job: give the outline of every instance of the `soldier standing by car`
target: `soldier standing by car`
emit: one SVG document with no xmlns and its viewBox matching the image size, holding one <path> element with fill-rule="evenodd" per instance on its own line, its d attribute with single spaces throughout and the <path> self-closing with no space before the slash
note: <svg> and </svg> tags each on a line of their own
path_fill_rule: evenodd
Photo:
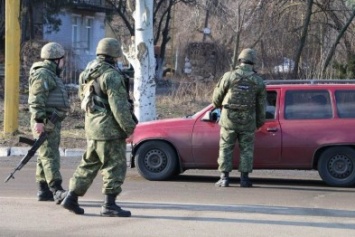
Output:
<svg viewBox="0 0 355 237">
<path fill-rule="evenodd" d="M 39 201 L 54 201 L 58 204 L 62 201 L 65 196 L 65 191 L 62 187 L 62 177 L 60 171 L 60 155 L 59 150 L 61 126 L 61 121 L 63 121 L 70 107 L 68 95 L 61 79 L 60 75 L 64 67 L 64 58 L 65 52 L 62 46 L 55 42 L 50 42 L 43 46 L 41 50 L 41 57 L 43 61 L 34 63 L 30 69 L 29 84 L 29 95 L 28 102 L 31 115 L 31 126 L 33 134 L 36 137 L 43 132 L 47 132 L 47 139 L 38 150 L 36 173 L 36 180 L 39 186 L 39 190 L 37 195 Z M 59 121 L 54 124 L 48 119 L 54 111 L 59 117 Z"/>
<path fill-rule="evenodd" d="M 213 93 L 213 105 L 218 108 L 222 108 L 221 117 L 219 123 L 221 127 L 220 133 L 219 152 L 218 163 L 219 167 L 218 169 L 221 173 L 220 179 L 215 186 L 224 187 L 229 187 L 229 174 L 233 168 L 233 152 L 236 141 L 238 141 L 240 152 L 240 160 L 238 169 L 241 174 L 240 183 L 240 187 L 251 187 L 252 183 L 249 178 L 249 173 L 251 173 L 253 168 L 254 144 L 255 130 L 259 128 L 264 124 L 265 118 L 266 91 L 264 83 L 261 77 L 254 71 L 253 66 L 256 61 L 256 52 L 252 49 L 247 48 L 242 50 L 238 58 L 240 65 L 233 70 L 224 74 L 216 86 Z"/>
<path fill-rule="evenodd" d="M 105 200 L 101 210 L 101 216 L 130 217 L 132 212 L 120 208 L 115 202 L 116 198 L 122 191 L 121 186 L 124 181 L 126 173 L 126 146 L 125 139 L 132 134 L 135 128 L 136 124 L 132 117 L 125 84 L 124 79 L 116 67 L 117 60 L 122 54 L 119 41 L 113 38 L 105 38 L 99 41 L 96 51 L 97 58 L 88 64 L 87 68 L 81 73 L 79 80 L 79 92 L 82 102 L 82 108 L 86 110 L 85 117 L 85 129 L 87 140 L 87 148 L 78 167 L 70 180 L 69 187 L 69 193 L 63 201 L 61 206 L 76 214 L 84 214 L 84 209 L 79 206 L 78 201 L 78 196 L 83 196 L 91 185 L 99 170 L 100 170 L 103 178 L 103 185 L 102 192 L 105 196 Z M 90 99 L 87 98 L 89 91 L 94 92 Z M 93 87 L 88 90 L 88 86 L 91 82 Z"/>
</svg>

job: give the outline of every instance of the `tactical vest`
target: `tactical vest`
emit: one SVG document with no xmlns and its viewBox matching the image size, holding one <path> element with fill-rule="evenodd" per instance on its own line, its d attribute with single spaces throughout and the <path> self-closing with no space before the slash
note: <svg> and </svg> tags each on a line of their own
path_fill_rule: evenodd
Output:
<svg viewBox="0 0 355 237">
<path fill-rule="evenodd" d="M 254 81 L 249 79 L 252 75 L 243 77 L 238 75 L 240 78 L 237 79 L 233 81 L 227 93 L 228 94 L 230 94 L 228 102 L 223 106 L 228 109 L 239 110 L 249 111 L 255 109 L 255 94 L 257 89 L 257 85 Z"/>
<path fill-rule="evenodd" d="M 47 107 L 53 107 L 61 111 L 68 111 L 70 107 L 68 95 L 62 80 L 58 77 L 56 77 L 58 76 L 54 77 L 56 84 L 57 85 L 54 90 L 49 91 L 49 93 L 48 98 L 46 104 Z"/>
<path fill-rule="evenodd" d="M 52 108 L 58 110 L 58 112 L 66 112 L 68 111 L 70 107 L 69 98 L 66 90 L 62 80 L 55 73 L 44 67 L 37 67 L 33 73 L 30 73 L 34 76 L 37 72 L 38 74 L 38 70 L 44 70 L 51 75 L 55 82 L 56 86 L 54 89 L 50 90 L 49 91 L 48 97 L 46 103 L 46 105 L 48 112 L 52 112 Z"/>
</svg>

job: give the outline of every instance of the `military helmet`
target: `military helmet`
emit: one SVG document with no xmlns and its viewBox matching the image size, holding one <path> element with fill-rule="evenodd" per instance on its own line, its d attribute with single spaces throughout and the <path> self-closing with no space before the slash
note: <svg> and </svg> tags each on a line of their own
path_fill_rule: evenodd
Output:
<svg viewBox="0 0 355 237">
<path fill-rule="evenodd" d="M 65 53 L 65 51 L 63 47 L 58 43 L 54 42 L 51 42 L 44 45 L 41 50 L 41 58 L 44 59 L 58 59 L 64 57 Z"/>
<path fill-rule="evenodd" d="M 111 38 L 102 38 L 104 39 L 100 40 L 97 46 L 96 53 L 96 55 L 106 55 L 115 58 L 120 57 L 122 53 L 121 51 L 121 47 L 120 43 L 117 39 Z"/>
<path fill-rule="evenodd" d="M 255 64 L 256 60 L 256 51 L 252 49 L 248 48 L 242 50 L 238 57 L 238 61 L 245 63 L 254 64 Z"/>
</svg>

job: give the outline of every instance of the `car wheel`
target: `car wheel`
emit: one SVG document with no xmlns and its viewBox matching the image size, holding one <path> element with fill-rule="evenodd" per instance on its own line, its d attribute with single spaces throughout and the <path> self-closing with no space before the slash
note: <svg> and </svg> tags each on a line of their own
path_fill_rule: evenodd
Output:
<svg viewBox="0 0 355 237">
<path fill-rule="evenodd" d="M 321 154 L 318 164 L 318 170 L 319 174 L 323 181 L 329 185 L 334 186 L 350 186 L 355 185 L 355 152 L 353 148 L 347 147 L 334 147 L 326 150 Z"/>
<path fill-rule="evenodd" d="M 138 172 L 145 178 L 149 180 L 165 180 L 169 178 L 174 175 L 177 168 L 177 157 L 176 153 L 172 147 L 168 144 L 164 142 L 158 141 L 151 141 L 143 144 L 139 147 L 136 153 L 135 158 L 135 162 Z"/>
</svg>

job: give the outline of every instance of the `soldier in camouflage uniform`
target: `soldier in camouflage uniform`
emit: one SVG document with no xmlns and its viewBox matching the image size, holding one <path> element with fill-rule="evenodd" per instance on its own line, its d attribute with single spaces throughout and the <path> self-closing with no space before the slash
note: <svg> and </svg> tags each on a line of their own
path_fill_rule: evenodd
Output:
<svg viewBox="0 0 355 237">
<path fill-rule="evenodd" d="M 95 79 L 93 85 L 94 97 L 87 102 L 94 101 L 90 106 L 85 105 L 81 107 L 87 108 L 85 115 L 85 128 L 87 140 L 87 149 L 83 156 L 80 164 L 77 168 L 69 183 L 69 193 L 62 203 L 63 207 L 76 214 L 84 214 L 84 210 L 78 205 L 78 196 L 83 196 L 91 185 L 99 170 L 103 178 L 103 185 L 102 192 L 105 196 L 105 200 L 101 210 L 101 216 L 131 217 L 130 211 L 121 209 L 115 202 L 116 198 L 122 191 L 121 186 L 124 181 L 126 173 L 126 146 L 125 139 L 134 132 L 136 124 L 132 118 L 126 88 L 122 76 L 116 68 L 117 59 L 122 54 L 120 44 L 116 39 L 110 38 L 103 38 L 98 44 L 96 52 L 97 58 L 88 64 L 87 68 L 82 72 L 79 79 L 80 81 L 79 93 L 83 102 L 86 101 L 83 91 L 85 90 L 84 85 Z"/>
<path fill-rule="evenodd" d="M 59 151 L 61 124 L 65 117 L 67 112 L 70 108 L 68 95 L 66 91 L 63 83 L 60 77 L 59 77 L 64 66 L 64 58 L 65 52 L 63 48 L 59 43 L 51 42 L 43 46 L 41 50 L 41 57 L 43 61 L 34 63 L 30 69 L 29 84 L 29 95 L 28 102 L 31 115 L 31 126 L 34 137 L 45 131 L 49 134 L 47 139 L 38 150 L 37 166 L 36 171 L 36 180 L 39 186 L 39 190 L 37 195 L 39 201 L 51 201 L 55 200 L 58 205 L 62 201 L 66 194 L 61 185 L 62 181 L 62 177 L 60 171 L 60 155 Z M 56 112 L 60 118 L 54 125 L 48 120 L 53 112 Z"/>
<path fill-rule="evenodd" d="M 265 116 L 266 90 L 262 78 L 255 73 L 253 66 L 256 60 L 256 54 L 254 50 L 250 49 L 243 49 L 238 58 L 240 65 L 230 72 L 225 73 L 215 88 L 213 94 L 213 105 L 218 108 L 222 108 L 221 117 L 219 123 L 221 127 L 220 134 L 219 153 L 218 162 L 221 175 L 220 179 L 215 186 L 224 187 L 229 187 L 229 173 L 233 168 L 233 152 L 237 139 L 239 143 L 240 155 L 239 170 L 241 173 L 240 187 L 251 187 L 252 185 L 248 175 L 252 171 L 253 165 L 254 141 L 254 136 L 255 130 L 259 128 L 264 124 Z"/>
</svg>

